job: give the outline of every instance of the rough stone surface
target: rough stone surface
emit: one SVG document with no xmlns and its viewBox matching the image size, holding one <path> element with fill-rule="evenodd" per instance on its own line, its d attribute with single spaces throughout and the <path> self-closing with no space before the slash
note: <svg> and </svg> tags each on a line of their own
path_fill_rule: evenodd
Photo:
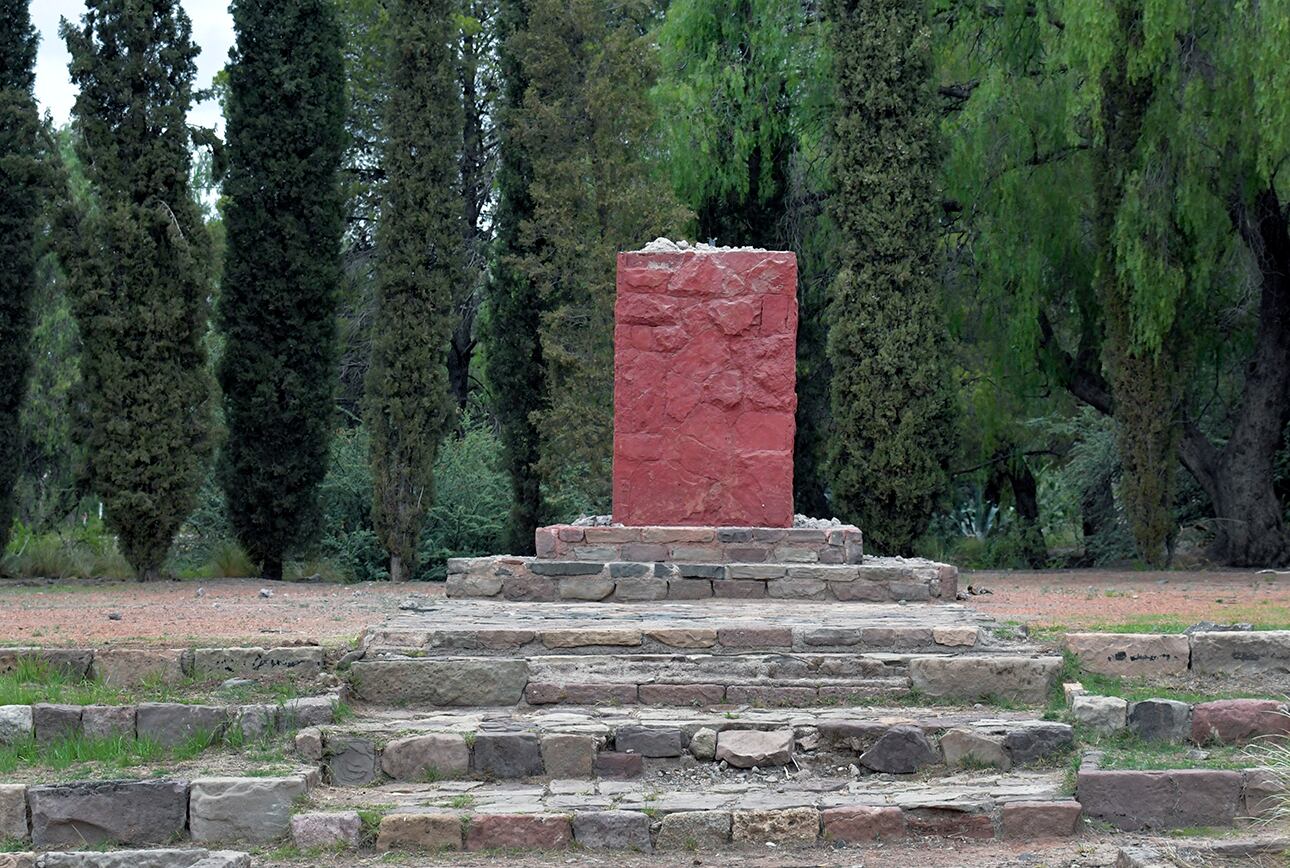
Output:
<svg viewBox="0 0 1290 868">
<path fill-rule="evenodd" d="M 735 811 L 732 818 L 732 840 L 736 843 L 771 843 L 779 845 L 809 845 L 815 843 L 819 834 L 820 812 L 811 806 L 775 810 Z"/>
<path fill-rule="evenodd" d="M 82 710 L 81 706 L 57 704 L 36 704 L 31 708 L 35 737 L 40 744 L 48 744 L 74 736 L 80 731 Z"/>
<path fill-rule="evenodd" d="M 528 664 L 522 659 L 457 658 L 452 660 L 362 661 L 353 664 L 351 669 L 356 679 L 355 695 L 366 701 L 393 704 L 424 704 L 438 706 L 505 706 L 520 703 L 528 677 Z"/>
<path fill-rule="evenodd" d="M 898 807 L 880 807 L 859 806 L 827 809 L 821 812 L 824 839 L 831 841 L 850 844 L 856 844 L 899 839 L 906 835 L 906 821 L 903 813 Z"/>
<path fill-rule="evenodd" d="M 646 853 L 651 852 L 650 818 L 645 813 L 633 811 L 587 811 L 576 814 L 573 821 L 573 835 L 578 844 L 588 849 L 628 850 Z"/>
<path fill-rule="evenodd" d="M 1099 674 L 1126 677 L 1146 678 L 1185 673 L 1190 659 L 1190 644 L 1188 636 L 1181 634 L 1072 633 L 1065 636 L 1066 646 L 1089 671 Z"/>
<path fill-rule="evenodd" d="M 269 778 L 229 778 L 196 779 L 192 782 L 189 821 L 192 840 L 200 842 L 226 842 L 239 841 L 259 843 L 271 841 L 285 836 L 289 830 L 294 803 L 308 793 L 308 785 L 303 777 Z"/>
<path fill-rule="evenodd" d="M 704 727 L 697 730 L 691 738 L 689 748 L 692 755 L 699 760 L 707 761 L 715 758 L 718 734 L 714 729 Z"/>
<path fill-rule="evenodd" d="M 1247 818 L 1262 818 L 1270 815 L 1283 806 L 1286 794 L 1285 782 L 1281 776 L 1269 769 L 1256 769 L 1246 770 L 1245 775 L 1241 816 Z"/>
<path fill-rule="evenodd" d="M 9 705 L 0 707 L 0 744 L 9 744 L 24 740 L 32 735 L 34 727 L 32 709 L 31 705 Z"/>
<path fill-rule="evenodd" d="M 746 768 L 785 765 L 791 762 L 795 740 L 793 730 L 723 730 L 717 735 L 716 759 L 725 761 L 736 768 Z"/>
<path fill-rule="evenodd" d="M 136 710 L 134 706 L 85 706 L 82 711 L 81 730 L 86 739 L 103 739 L 113 737 L 133 738 L 135 734 L 135 726 Z"/>
<path fill-rule="evenodd" d="M 544 770 L 540 742 L 536 735 L 528 733 L 481 733 L 476 739 L 473 750 L 474 771 L 482 775 L 500 780 L 513 780 L 542 775 Z"/>
<path fill-rule="evenodd" d="M 1092 770 L 1079 772 L 1076 797 L 1082 806 L 1085 816 L 1108 823 L 1121 830 L 1164 829 L 1200 826 L 1226 826 L 1231 824 L 1241 808 L 1243 775 L 1239 772 L 1197 769 L 1162 771 L 1136 771 Z"/>
<path fill-rule="evenodd" d="M 291 818 L 290 831 L 292 843 L 300 849 L 324 848 L 331 849 L 337 848 L 356 849 L 359 844 L 362 828 L 362 823 L 357 811 L 344 811 L 342 812 L 321 812 L 297 814 Z"/>
<path fill-rule="evenodd" d="M 1146 741 L 1184 741 L 1191 735 L 1190 717 L 1191 707 L 1186 703 L 1172 700 L 1158 699 L 1151 699 L 1132 703 L 1129 707 L 1127 722 L 1129 728 Z"/>
<path fill-rule="evenodd" d="M 1005 737 L 1003 745 L 1014 764 L 1026 764 L 1072 749 L 1074 742 L 1073 731 L 1069 725 L 1056 723 L 1039 723 L 1010 730 Z"/>
<path fill-rule="evenodd" d="M 792 526 L 792 458 L 796 401 L 796 260 L 792 253 L 729 251 L 712 253 L 619 253 L 615 322 L 614 519 L 627 525 L 663 524 L 786 527 Z"/>
<path fill-rule="evenodd" d="M 247 853 L 232 851 L 213 851 L 197 848 L 165 849 L 51 852 L 43 853 L 27 864 L 27 868 L 251 868 L 251 857 Z M 0 857 L 0 868 L 7 868 L 2 857 Z M 21 862 L 16 868 L 22 868 Z"/>
<path fill-rule="evenodd" d="M 1002 829 L 1004 838 L 1012 840 L 1030 840 L 1059 837 L 1067 837 L 1075 834 L 1081 814 L 1080 802 L 1072 800 L 1057 801 L 1033 801 L 1011 802 L 1004 805 L 1002 813 Z"/>
<path fill-rule="evenodd" d="M 455 813 L 421 813 L 417 814 L 391 814 L 381 818 L 376 845 L 377 850 L 383 852 L 391 850 L 423 850 L 433 852 L 444 850 L 461 850 L 463 842 L 462 821 Z"/>
<path fill-rule="evenodd" d="M 983 656 L 979 657 L 919 657 L 911 659 L 909 669 L 913 687 L 929 696 L 967 700 L 977 700 L 991 697 L 1035 704 L 1045 702 L 1062 666 L 1061 658 L 1050 657 L 1032 658 L 1026 657 Z"/>
<path fill-rule="evenodd" d="M 7 839 L 25 841 L 29 836 L 27 816 L 26 786 L 19 784 L 0 784 L 0 841 Z"/>
<path fill-rule="evenodd" d="M 1250 631 L 1246 632 L 1214 632 L 1196 633 L 1191 636 L 1192 670 L 1198 675 L 1290 675 L 1290 631 Z"/>
<path fill-rule="evenodd" d="M 106 843 L 133 845 L 165 843 L 183 834 L 188 816 L 189 785 L 182 781 L 108 781 L 36 786 L 28 788 L 33 844 L 40 848 L 67 846 L 81 847 Z"/>
<path fill-rule="evenodd" d="M 899 725 L 889 728 L 859 759 L 860 764 L 874 771 L 892 774 L 913 774 L 924 766 L 939 762 L 942 757 L 928 740 L 921 727 L 907 725 Z"/>
<path fill-rule="evenodd" d="M 279 727 L 285 730 L 314 726 L 322 726 L 333 722 L 338 701 L 338 697 L 328 696 L 314 696 L 312 697 L 302 697 L 288 700 L 283 704 L 278 717 Z"/>
<path fill-rule="evenodd" d="M 314 646 L 267 648 L 258 647 L 197 649 L 194 653 L 194 670 L 200 674 L 214 674 L 220 677 L 256 675 L 261 676 L 290 675 L 297 678 L 313 678 L 321 672 L 324 657 L 322 648 Z"/>
<path fill-rule="evenodd" d="M 615 734 L 615 749 L 620 752 L 635 753 L 644 757 L 655 758 L 680 757 L 684 749 L 684 736 L 679 728 L 654 728 L 629 725 L 618 728 Z"/>
<path fill-rule="evenodd" d="M 573 832 L 569 817 L 564 815 L 538 814 L 492 814 L 473 817 L 466 831 L 466 849 L 471 850 L 481 850 L 515 848 L 547 850 L 567 848 L 573 842 Z"/>
<path fill-rule="evenodd" d="M 1070 704 L 1072 716 L 1078 722 L 1098 732 L 1109 733 L 1123 730 L 1127 724 L 1128 702 L 1118 697 L 1081 694 L 1072 697 Z"/>
<path fill-rule="evenodd" d="M 946 807 L 927 807 L 909 811 L 906 816 L 907 826 L 913 835 L 979 839 L 992 839 L 995 835 L 993 821 L 989 815 L 972 811 Z"/>
<path fill-rule="evenodd" d="M 452 778 L 465 776 L 469 771 L 470 751 L 463 736 L 449 733 L 414 736 L 394 740 L 386 744 L 381 754 L 381 769 L 388 776 L 399 781 L 423 781 L 430 777 L 439 778 Z"/>
<path fill-rule="evenodd" d="M 337 786 L 364 786 L 375 779 L 377 767 L 375 749 L 373 742 L 367 739 L 348 737 L 336 737 L 329 739 L 326 745 L 326 753 L 328 776 L 331 783 Z"/>
<path fill-rule="evenodd" d="M 626 780 L 640 777 L 644 770 L 644 761 L 640 754 L 609 751 L 602 751 L 597 754 L 594 770 L 597 777 L 613 780 Z"/>
<path fill-rule="evenodd" d="M 97 649 L 93 655 L 92 668 L 95 677 L 106 684 L 116 687 L 133 687 L 148 682 L 172 684 L 184 679 L 183 651 L 179 649 L 154 650 L 148 649 Z"/>
<path fill-rule="evenodd" d="M 136 718 L 136 729 L 139 738 L 152 740 L 164 747 L 171 748 L 184 744 L 197 736 L 213 738 L 222 733 L 228 722 L 227 709 L 215 706 L 189 705 L 174 703 L 142 703 L 138 706 Z"/>
<path fill-rule="evenodd" d="M 541 737 L 541 756 L 546 776 L 553 778 L 588 778 L 594 774 L 595 759 L 597 754 L 597 740 L 593 736 L 570 734 L 548 734 Z"/>
<path fill-rule="evenodd" d="M 1011 769 L 1013 759 L 1005 749 L 1003 736 L 978 732 L 970 729 L 951 729 L 941 736 L 939 743 L 946 764 L 951 767 L 977 767 L 986 766 L 1004 770 Z"/>
<path fill-rule="evenodd" d="M 324 756 L 323 740 L 321 731 L 315 727 L 299 730 L 294 739 L 294 746 L 299 759 L 310 762 L 321 762 Z"/>
<path fill-rule="evenodd" d="M 656 849 L 666 851 L 723 848 L 730 842 L 733 817 L 730 812 L 718 811 L 682 811 L 664 815 L 655 843 Z"/>
<path fill-rule="evenodd" d="M 1239 699 L 1201 703 L 1192 707 L 1191 738 L 1197 745 L 1214 742 L 1224 744 L 1242 744 L 1261 737 L 1290 735 L 1290 711 L 1285 703 L 1269 700 Z"/>
</svg>

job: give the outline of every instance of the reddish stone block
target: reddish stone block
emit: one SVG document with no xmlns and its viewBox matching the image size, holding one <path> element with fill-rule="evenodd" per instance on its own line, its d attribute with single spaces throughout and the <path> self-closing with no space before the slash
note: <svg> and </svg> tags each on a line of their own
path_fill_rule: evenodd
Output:
<svg viewBox="0 0 1290 868">
<path fill-rule="evenodd" d="M 1285 704 L 1273 700 L 1239 699 L 1208 702 L 1195 705 L 1192 710 L 1191 739 L 1198 744 L 1216 742 L 1222 744 L 1240 744 L 1265 736 L 1290 736 L 1290 715 Z"/>
<path fill-rule="evenodd" d="M 565 703 L 589 705 L 602 704 L 635 704 L 637 700 L 637 687 L 633 684 L 564 684 L 540 682 L 530 682 L 525 688 L 525 700 L 532 705 Z"/>
<path fill-rule="evenodd" d="M 1034 801 L 1006 803 L 1002 812 L 1002 829 L 1004 838 L 1014 840 L 1028 840 L 1071 836 L 1075 834 L 1081 814 L 1081 807 L 1078 801 L 1071 800 L 1057 801 Z"/>
<path fill-rule="evenodd" d="M 566 525 L 564 526 L 556 526 L 557 535 L 559 540 L 566 542 L 582 542 L 585 537 L 585 528 Z"/>
<path fill-rule="evenodd" d="M 638 527 L 611 527 L 589 527 L 585 529 L 584 534 L 585 541 L 590 544 L 618 544 L 640 542 L 642 529 Z"/>
<path fill-rule="evenodd" d="M 828 809 L 822 812 L 823 833 L 826 840 L 850 844 L 897 839 L 905 837 L 907 831 L 904 813 L 898 807 L 877 807 L 857 806 Z"/>
<path fill-rule="evenodd" d="M 621 780 L 636 778 L 642 776 L 644 769 L 644 762 L 641 754 L 609 751 L 601 751 L 597 756 L 595 762 L 595 772 L 598 777 L 606 779 Z"/>
<path fill-rule="evenodd" d="M 972 813 L 946 808 L 932 808 L 917 808 L 909 811 L 906 816 L 909 831 L 914 835 L 982 839 L 991 839 L 995 836 L 994 823 L 989 815 L 978 813 Z"/>
<path fill-rule="evenodd" d="M 788 628 L 755 628 L 727 628 L 718 630 L 718 641 L 724 648 L 735 648 L 792 647 L 792 630 Z"/>
<path fill-rule="evenodd" d="M 766 583 L 762 581 L 748 580 L 716 580 L 712 582 L 714 597 L 726 599 L 749 599 L 764 598 L 766 594 Z"/>
<path fill-rule="evenodd" d="M 707 543 L 715 540 L 715 530 L 711 527 L 694 527 L 660 526 L 643 528 L 641 538 L 643 543 Z"/>
<path fill-rule="evenodd" d="M 550 527 L 536 529 L 535 536 L 535 551 L 538 558 L 547 558 L 556 556 L 560 549 L 558 536 L 556 530 Z"/>
<path fill-rule="evenodd" d="M 726 702 L 734 704 L 747 704 L 768 707 L 789 707 L 814 702 L 817 698 L 817 690 L 812 687 L 765 687 L 745 685 L 729 685 L 726 691 Z"/>
<path fill-rule="evenodd" d="M 792 455 L 794 432 L 797 309 L 795 257 L 790 253 L 734 251 L 624 254 L 619 254 L 615 339 L 615 432 L 613 495 L 615 519 L 629 525 L 663 524 L 789 527 L 792 519 Z"/>
<path fill-rule="evenodd" d="M 473 816 L 468 825 L 466 835 L 466 850 L 482 850 L 514 848 L 528 850 L 538 849 L 543 850 L 561 849 L 569 847 L 573 840 L 570 818 L 564 815 L 495 814 Z"/>
<path fill-rule="evenodd" d="M 644 684 L 639 687 L 640 702 L 644 704 L 679 706 L 703 706 L 719 704 L 724 701 L 725 689 L 722 685 L 710 684 Z"/>
</svg>

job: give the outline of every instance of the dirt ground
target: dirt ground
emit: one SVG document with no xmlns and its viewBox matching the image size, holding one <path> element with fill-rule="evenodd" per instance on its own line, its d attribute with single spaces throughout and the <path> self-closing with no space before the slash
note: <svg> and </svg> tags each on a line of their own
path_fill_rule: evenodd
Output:
<svg viewBox="0 0 1290 868">
<path fill-rule="evenodd" d="M 221 643 L 287 644 L 306 642 L 340 644 L 354 639 L 363 628 L 396 613 L 399 602 L 411 594 L 441 595 L 443 585 L 370 583 L 351 585 L 268 583 L 258 580 L 177 581 L 144 585 L 124 582 L 43 582 L 0 580 L 0 645 L 156 644 L 182 646 Z M 1290 575 L 1252 571 L 1152 572 L 1075 570 L 1032 572 L 964 572 L 960 588 L 988 589 L 990 593 L 971 596 L 967 603 L 999 619 L 1025 622 L 1034 627 L 1070 626 L 1181 629 L 1200 620 L 1253 623 L 1257 628 L 1290 628 Z"/>
</svg>

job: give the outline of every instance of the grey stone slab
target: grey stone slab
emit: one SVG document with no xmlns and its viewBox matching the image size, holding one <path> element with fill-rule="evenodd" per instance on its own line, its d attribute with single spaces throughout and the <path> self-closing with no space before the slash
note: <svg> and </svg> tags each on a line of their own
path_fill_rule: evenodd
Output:
<svg viewBox="0 0 1290 868">
<path fill-rule="evenodd" d="M 165 843 L 183 835 L 187 824 L 189 787 L 186 781 L 111 781 L 33 786 L 28 791 L 33 843 L 38 848 L 94 845 L 107 843 L 133 845 Z"/>
<path fill-rule="evenodd" d="M 525 660 L 490 658 L 452 658 L 397 661 L 361 661 L 352 665 L 356 696 L 367 701 L 393 705 L 424 704 L 438 706 L 505 706 L 519 703 L 528 680 L 529 668 Z"/>
<path fill-rule="evenodd" d="M 82 711 L 82 706 L 56 704 L 35 704 L 31 708 L 35 737 L 38 743 L 49 744 L 76 736 L 80 732 Z"/>
<path fill-rule="evenodd" d="M 192 782 L 190 808 L 190 827 L 193 840 L 199 842 L 235 842 L 266 843 L 286 836 L 290 827 L 290 820 L 296 802 L 308 794 L 308 785 L 303 777 L 267 778 L 242 778 L 224 777 L 197 779 Z"/>
<path fill-rule="evenodd" d="M 6 840 L 25 841 L 30 837 L 27 815 L 26 786 L 21 784 L 0 784 L 0 841 Z"/>
<path fill-rule="evenodd" d="M 374 745 L 370 739 L 351 737 L 331 737 L 326 741 L 325 756 L 330 781 L 337 786 L 364 786 L 375 780 L 377 764 Z"/>
<path fill-rule="evenodd" d="M 136 731 L 139 738 L 151 740 L 166 748 L 173 748 L 187 743 L 197 737 L 212 741 L 222 735 L 228 723 L 228 709 L 220 706 L 190 705 L 175 703 L 142 703 L 137 707 L 136 722 Z"/>
<path fill-rule="evenodd" d="M 574 838 L 581 847 L 594 850 L 626 850 L 646 853 L 651 852 L 650 818 L 645 813 L 632 811 L 581 811 L 574 816 L 573 823 Z"/>
<path fill-rule="evenodd" d="M 472 752 L 472 762 L 475 773 L 501 780 L 514 780 L 539 776 L 545 773 L 539 736 L 529 733 L 481 733 L 476 737 Z"/>
<path fill-rule="evenodd" d="M 615 749 L 619 752 L 639 754 L 643 757 L 656 758 L 678 757 L 682 755 L 686 740 L 683 733 L 679 728 L 669 727 L 656 728 L 628 725 L 619 728 L 615 733 Z"/>
</svg>

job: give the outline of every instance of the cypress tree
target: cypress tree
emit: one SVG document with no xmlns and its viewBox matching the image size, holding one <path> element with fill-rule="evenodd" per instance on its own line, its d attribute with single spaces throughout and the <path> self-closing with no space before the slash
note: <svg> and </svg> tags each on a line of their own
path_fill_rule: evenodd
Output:
<svg viewBox="0 0 1290 868">
<path fill-rule="evenodd" d="M 157 579 L 177 528 L 191 510 L 209 458 L 211 391 L 203 342 L 210 285 L 210 243 L 190 186 L 191 138 L 186 122 L 198 49 L 192 42 L 190 20 L 176 0 L 90 0 L 78 27 L 64 20 L 61 31 L 71 53 L 71 78 L 80 87 L 73 111 L 78 153 L 90 188 L 88 209 L 67 208 L 60 226 L 61 256 L 82 339 L 79 435 L 85 451 L 87 486 L 103 499 L 108 525 L 118 536 L 123 553 L 142 579 Z"/>
<path fill-rule="evenodd" d="M 532 218 L 532 166 L 519 130 L 523 99 L 528 83 L 517 55 L 517 37 L 525 31 L 528 15 L 528 0 L 502 0 L 498 13 L 498 55 L 503 88 L 498 112 L 499 164 L 494 261 L 487 290 L 487 317 L 484 332 L 488 347 L 487 373 L 500 426 L 504 460 L 512 488 L 512 502 L 507 531 L 507 550 L 521 554 L 533 551 L 535 530 L 543 518 L 544 508 L 538 468 L 540 438 L 535 419 L 544 404 L 545 380 L 539 333 L 541 303 L 536 285 L 521 268 L 526 252 L 521 239 L 521 227 Z"/>
<path fill-rule="evenodd" d="M 462 114 L 456 67 L 454 5 L 450 0 L 392 0 L 393 19 L 399 22 L 385 123 L 388 139 L 385 151 L 385 209 L 378 235 L 378 302 L 367 388 L 367 422 L 370 434 L 374 487 L 373 522 L 390 558 L 390 578 L 405 581 L 415 571 L 421 527 L 433 496 L 433 466 L 438 447 L 453 417 L 446 362 L 448 343 L 454 322 L 453 292 L 463 280 L 461 249 L 464 243 L 458 158 L 462 140 Z"/>
<path fill-rule="evenodd" d="M 36 233 L 41 191 L 40 126 L 33 91 L 37 36 L 31 24 L 27 0 L 0 0 L 0 553 L 5 549 L 14 515 L 13 492 L 21 461 L 20 411 L 27 390 L 32 329 L 32 302 L 36 280 Z"/>
<path fill-rule="evenodd" d="M 281 578 L 284 558 L 294 547 L 306 541 L 318 508 L 317 488 L 326 471 L 332 424 L 337 352 L 335 330 L 343 209 L 338 173 L 345 142 L 342 40 L 333 5 L 325 0 L 235 0 L 232 9 L 237 42 L 231 54 L 227 108 L 227 253 L 219 309 L 219 326 L 227 341 L 219 369 L 229 436 L 220 461 L 220 478 L 238 539 L 269 580 Z"/>
<path fill-rule="evenodd" d="M 930 32 L 921 0 L 831 0 L 829 6 L 837 99 L 832 164 L 837 189 L 833 208 L 840 235 L 839 271 L 830 289 L 828 354 L 833 366 L 831 400 L 835 426 L 830 452 L 834 504 L 839 515 L 858 521 L 876 550 L 905 554 L 924 530 L 946 481 L 946 467 L 952 449 L 955 400 L 947 370 L 946 331 L 935 272 L 938 153 L 934 143 L 939 114 L 932 94 Z"/>
</svg>

